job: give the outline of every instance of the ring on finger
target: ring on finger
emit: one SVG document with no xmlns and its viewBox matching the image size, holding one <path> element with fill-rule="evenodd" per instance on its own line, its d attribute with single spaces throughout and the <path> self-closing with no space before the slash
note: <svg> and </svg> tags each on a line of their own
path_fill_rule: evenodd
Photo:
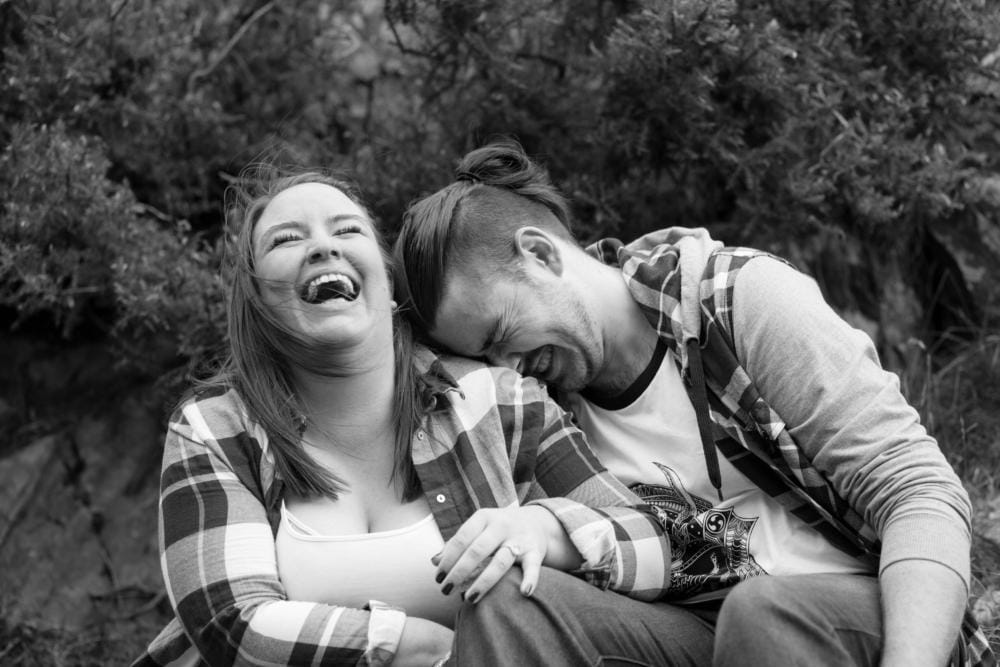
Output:
<svg viewBox="0 0 1000 667">
<path fill-rule="evenodd" d="M 498 552 L 504 549 L 508 550 L 511 554 L 514 561 L 521 557 L 523 551 L 521 547 L 509 543 L 505 543 L 499 547 Z"/>
</svg>

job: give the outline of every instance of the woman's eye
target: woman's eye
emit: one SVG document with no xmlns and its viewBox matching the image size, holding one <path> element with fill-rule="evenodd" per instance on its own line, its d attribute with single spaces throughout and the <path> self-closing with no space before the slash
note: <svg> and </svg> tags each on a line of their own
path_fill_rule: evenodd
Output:
<svg viewBox="0 0 1000 667">
<path fill-rule="evenodd" d="M 333 235 L 342 235 L 356 233 L 361 233 L 362 231 L 361 227 L 357 225 L 346 225 L 336 229 L 333 233 Z"/>
<path fill-rule="evenodd" d="M 298 238 L 297 234 L 287 233 L 279 234 L 273 237 L 270 244 L 270 248 L 272 249 L 284 243 L 297 240 Z"/>
</svg>

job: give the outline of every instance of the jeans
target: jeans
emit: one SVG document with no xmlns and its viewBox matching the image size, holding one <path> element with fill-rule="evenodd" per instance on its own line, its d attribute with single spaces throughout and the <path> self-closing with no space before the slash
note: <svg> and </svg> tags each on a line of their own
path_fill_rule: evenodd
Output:
<svg viewBox="0 0 1000 667">
<path fill-rule="evenodd" d="M 882 644 L 882 618 L 878 579 L 873 576 L 836 574 L 811 574 L 791 576 L 762 576 L 747 580 L 735 586 L 722 605 L 717 623 L 714 663 L 717 667 L 794 666 L 821 666 L 878 665 Z"/>
<path fill-rule="evenodd" d="M 530 598 L 520 594 L 520 568 L 514 568 L 476 604 L 465 603 L 458 614 L 452 657 L 448 664 L 460 667 L 486 667 L 497 665 L 524 667 L 646 666 L 654 667 L 711 665 L 713 636 L 712 626 L 685 609 L 664 603 L 641 602 L 610 591 L 602 591 L 571 575 L 543 567 L 539 582 Z"/>
</svg>

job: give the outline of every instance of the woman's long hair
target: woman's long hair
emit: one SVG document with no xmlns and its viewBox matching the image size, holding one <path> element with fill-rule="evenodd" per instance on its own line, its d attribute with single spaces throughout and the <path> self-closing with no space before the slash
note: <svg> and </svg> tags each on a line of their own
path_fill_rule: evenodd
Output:
<svg viewBox="0 0 1000 667">
<path fill-rule="evenodd" d="M 342 479 L 318 464 L 302 447 L 302 435 L 308 415 L 294 388 L 291 369 L 298 366 L 321 374 L 329 364 L 328 350 L 321 344 L 305 339 L 282 322 L 262 301 L 254 264 L 253 231 L 264 210 L 277 194 L 295 185 L 306 183 L 321 183 L 338 188 L 369 215 L 392 281 L 394 269 L 382 235 L 353 185 L 346 181 L 319 171 L 281 172 L 273 165 L 258 165 L 244 170 L 239 181 L 228 189 L 226 195 L 229 353 L 219 373 L 200 384 L 200 389 L 233 389 L 243 401 L 251 419 L 262 427 L 268 438 L 276 470 L 291 491 L 302 496 L 322 495 L 336 498 L 346 487 Z M 410 456 L 411 438 L 419 421 L 413 338 L 409 324 L 393 312 L 395 371 L 394 383 L 395 467 L 392 476 L 402 482 L 404 500 L 412 500 L 420 493 L 420 485 Z"/>
</svg>

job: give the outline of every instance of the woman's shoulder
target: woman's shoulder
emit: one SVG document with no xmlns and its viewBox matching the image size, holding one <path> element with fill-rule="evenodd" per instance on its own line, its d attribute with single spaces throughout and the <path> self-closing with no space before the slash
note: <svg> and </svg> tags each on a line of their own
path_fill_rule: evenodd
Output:
<svg viewBox="0 0 1000 667">
<path fill-rule="evenodd" d="M 175 420 L 186 414 L 196 411 L 204 413 L 211 413 L 224 414 L 245 412 L 245 406 L 236 389 L 230 385 L 220 384 L 212 384 L 193 387 L 186 392 L 174 408 L 171 419 Z"/>
<path fill-rule="evenodd" d="M 427 348 L 421 354 L 425 362 L 423 368 L 439 377 L 448 380 L 464 394 L 486 392 L 502 402 L 508 402 L 507 394 L 514 394 L 530 398 L 539 390 L 540 385 L 535 379 L 522 375 L 510 368 L 490 364 L 482 360 L 460 356 Z"/>
<path fill-rule="evenodd" d="M 263 430 L 250 419 L 244 403 L 235 388 L 214 386 L 200 388 L 189 394 L 176 408 L 170 418 L 166 440 L 165 461 L 176 462 L 204 454 L 226 461 L 229 468 L 238 471 L 252 471 L 260 468 L 262 473 L 270 470 L 271 458 L 268 452 L 268 439 Z"/>
<path fill-rule="evenodd" d="M 196 388 L 188 393 L 175 408 L 169 420 L 171 429 L 189 430 L 200 435 L 199 440 L 208 438 L 215 440 L 238 437 L 242 434 L 254 430 L 250 422 L 245 404 L 234 387 L 225 385 L 213 385 Z"/>
</svg>

